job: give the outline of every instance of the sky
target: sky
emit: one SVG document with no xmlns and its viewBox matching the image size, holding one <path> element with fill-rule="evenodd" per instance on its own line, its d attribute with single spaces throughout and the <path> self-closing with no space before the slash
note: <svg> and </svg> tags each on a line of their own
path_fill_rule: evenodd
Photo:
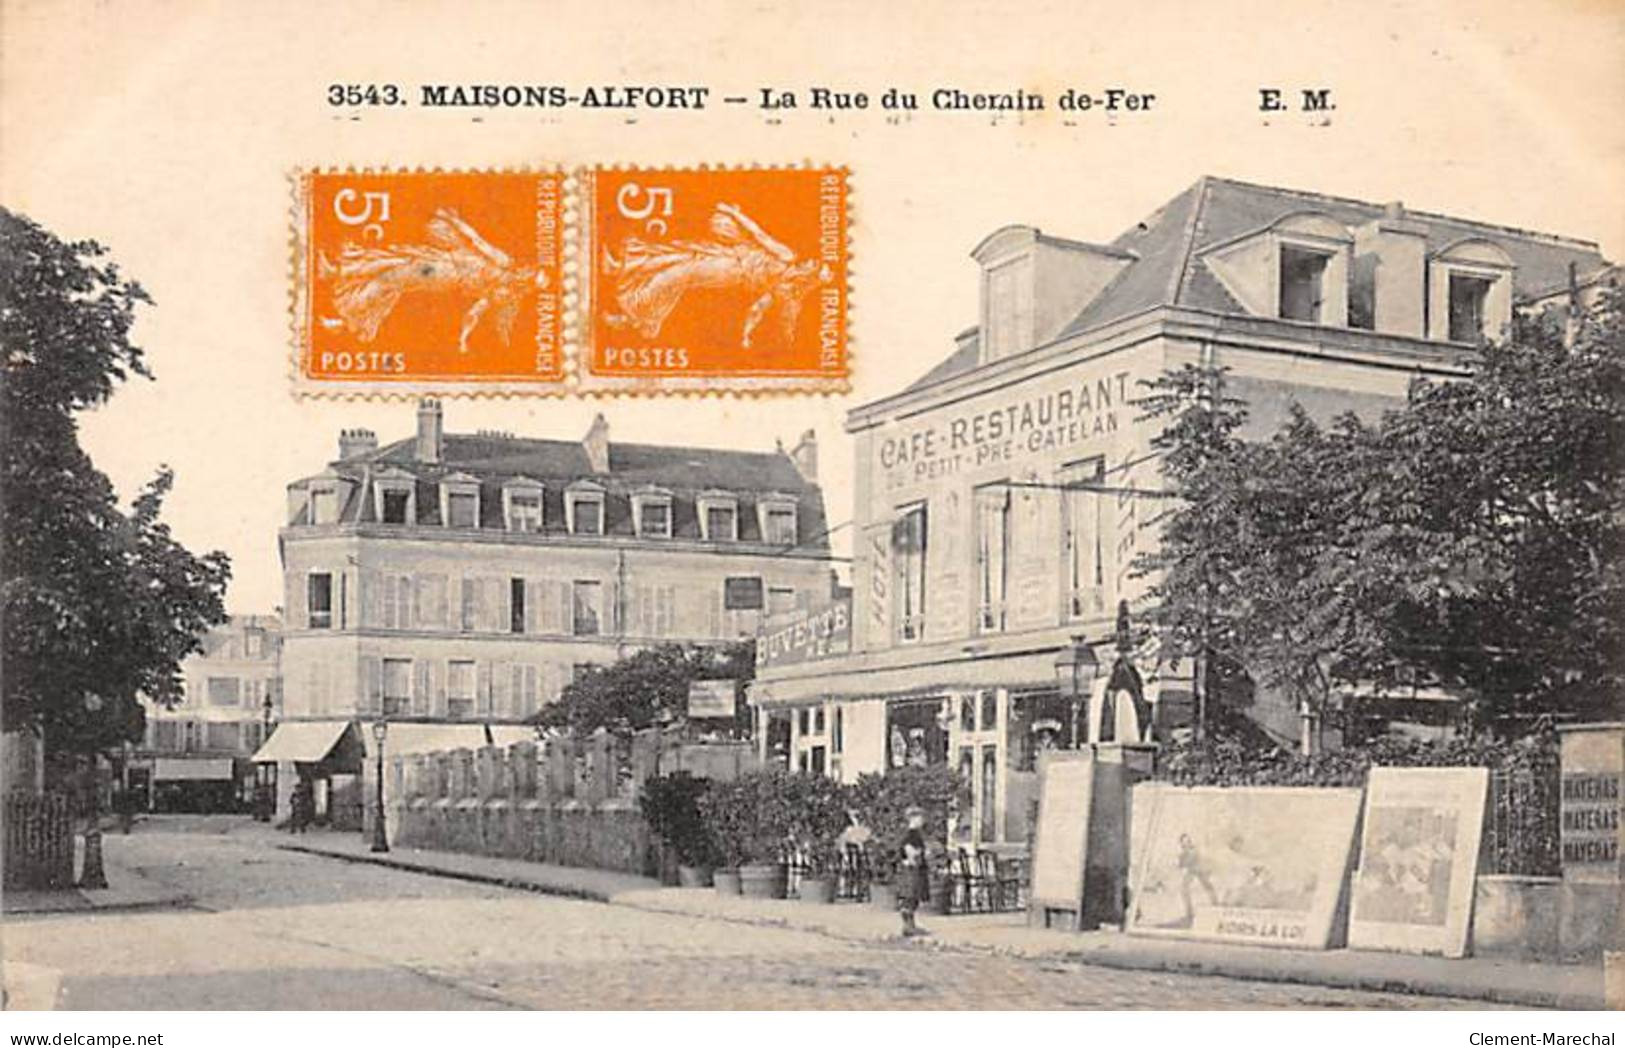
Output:
<svg viewBox="0 0 1625 1048">
<path fill-rule="evenodd" d="M 1612 260 L 1625 256 L 1625 120 L 1625 8 L 1606 2 L 1293 4 L 1055 3 L 780 3 L 598 4 L 19 2 L 4 0 L 5 50 L 0 66 L 0 201 L 67 239 L 97 238 L 156 301 L 135 328 L 157 380 L 134 380 L 81 422 L 84 445 L 127 498 L 163 463 L 178 475 L 165 512 L 178 538 L 194 550 L 225 549 L 235 565 L 227 606 L 242 613 L 282 604 L 277 545 L 289 481 L 318 472 L 335 456 L 340 429 L 367 426 L 387 442 L 413 430 L 410 401 L 296 399 L 289 393 L 291 174 L 301 167 L 833 163 L 852 168 L 854 388 L 850 396 L 742 398 L 448 400 L 447 430 L 578 438 L 601 410 L 615 439 L 765 450 L 815 429 L 830 521 L 850 518 L 853 462 L 843 422 L 849 408 L 897 391 L 950 352 L 954 333 L 977 321 L 977 270 L 968 253 L 988 233 L 1011 222 L 1090 242 L 1112 239 L 1205 173 L 1359 198 L 1596 240 Z M 795 112 L 716 106 L 692 113 L 381 110 L 356 117 L 323 101 L 332 83 L 448 83 L 711 85 L 715 96 L 789 88 L 804 100 Z M 873 108 L 888 85 L 919 93 L 1128 89 L 1157 95 L 1149 112 L 1010 116 L 923 111 L 895 121 Z M 1330 114 L 1260 114 L 1259 87 L 1331 89 Z M 804 108 L 812 86 L 868 92 L 869 111 L 825 114 Z"/>
</svg>

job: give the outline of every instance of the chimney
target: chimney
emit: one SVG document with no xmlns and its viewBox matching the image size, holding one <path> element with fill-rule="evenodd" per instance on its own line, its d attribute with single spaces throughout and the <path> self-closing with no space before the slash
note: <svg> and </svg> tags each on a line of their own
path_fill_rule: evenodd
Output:
<svg viewBox="0 0 1625 1048">
<path fill-rule="evenodd" d="M 341 431 L 339 442 L 339 460 L 346 460 L 374 452 L 378 449 L 378 441 L 375 433 L 368 429 L 346 429 Z"/>
<path fill-rule="evenodd" d="M 423 463 L 436 464 L 441 462 L 443 455 L 443 420 L 441 404 L 438 400 L 426 399 L 420 401 L 417 412 L 416 460 Z"/>
<path fill-rule="evenodd" d="M 817 483 L 818 457 L 816 434 L 813 429 L 808 429 L 802 435 L 796 446 L 787 453 L 802 479 L 810 484 Z"/>
<path fill-rule="evenodd" d="M 1356 229 L 1351 284 L 1351 315 L 1358 313 L 1368 319 L 1369 327 L 1377 332 L 1420 338 L 1425 337 L 1427 227 L 1408 216 L 1400 201 L 1385 204 L 1382 216 Z"/>
<path fill-rule="evenodd" d="M 596 474 L 607 474 L 609 470 L 609 426 L 603 414 L 597 413 L 582 443 L 592 471 Z"/>
</svg>

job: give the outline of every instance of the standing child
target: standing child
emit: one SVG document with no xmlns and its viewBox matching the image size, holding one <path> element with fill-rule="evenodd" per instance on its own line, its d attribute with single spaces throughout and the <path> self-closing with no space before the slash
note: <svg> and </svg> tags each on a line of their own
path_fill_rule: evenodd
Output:
<svg viewBox="0 0 1625 1048">
<path fill-rule="evenodd" d="M 898 888 L 899 909 L 902 917 L 902 935 L 908 937 L 929 934 L 915 923 L 915 912 L 921 901 L 929 899 L 929 871 L 927 861 L 926 844 L 922 831 L 924 824 L 924 811 L 915 805 L 906 811 L 907 829 L 902 842 L 902 857 Z"/>
</svg>

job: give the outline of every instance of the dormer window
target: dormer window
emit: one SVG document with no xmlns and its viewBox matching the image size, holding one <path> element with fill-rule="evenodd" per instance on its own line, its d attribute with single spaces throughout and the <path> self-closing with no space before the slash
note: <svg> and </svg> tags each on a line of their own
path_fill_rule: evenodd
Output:
<svg viewBox="0 0 1625 1048">
<path fill-rule="evenodd" d="M 566 505 L 567 527 L 571 534 L 582 535 L 601 535 L 605 533 L 604 514 L 605 493 L 603 487 L 590 481 L 578 481 L 567 489 L 565 501 Z"/>
<path fill-rule="evenodd" d="M 466 474 L 454 474 L 444 479 L 441 484 L 441 508 L 442 520 L 445 527 L 470 529 L 479 527 L 480 508 L 479 480 Z"/>
<path fill-rule="evenodd" d="M 416 522 L 415 490 L 416 482 L 411 475 L 401 470 L 390 470 L 376 476 L 374 480 L 374 511 L 379 523 L 403 525 Z"/>
<path fill-rule="evenodd" d="M 1279 316 L 1285 319 L 1316 323 L 1321 322 L 1325 303 L 1326 272 L 1332 256 L 1328 253 L 1283 244 L 1280 251 L 1279 274 Z"/>
<path fill-rule="evenodd" d="M 310 487 L 310 522 L 316 526 L 337 523 L 339 511 L 337 486 L 333 484 L 321 484 Z"/>
<path fill-rule="evenodd" d="M 543 525 L 543 485 L 528 478 L 520 477 L 510 480 L 503 488 L 504 514 L 507 530 L 514 532 L 532 533 L 541 532 Z"/>
<path fill-rule="evenodd" d="M 758 502 L 759 529 L 764 542 L 775 546 L 788 547 L 796 546 L 798 540 L 797 517 L 797 504 L 792 496 L 776 494 L 765 496 Z"/>
<path fill-rule="evenodd" d="M 738 540 L 738 520 L 737 499 L 727 493 L 713 493 L 702 494 L 698 501 L 703 540 L 713 542 L 732 542 Z"/>
<path fill-rule="evenodd" d="M 1511 289 L 1513 266 L 1510 257 L 1497 245 L 1482 238 L 1460 242 L 1438 253 L 1430 262 L 1428 313 L 1429 337 L 1461 343 L 1477 343 L 1487 338 L 1498 337 L 1511 322 Z"/>
<path fill-rule="evenodd" d="M 1475 342 L 1485 335 L 1486 302 L 1494 281 L 1488 278 L 1468 275 L 1452 274 L 1449 279 L 1448 299 L 1449 319 L 1449 337 L 1451 341 L 1464 342 Z"/>
<path fill-rule="evenodd" d="M 288 486 L 288 522 L 293 525 L 317 526 L 339 524 L 349 500 L 349 495 L 358 481 L 329 470 L 318 475 L 296 481 Z"/>
<path fill-rule="evenodd" d="M 1354 237 L 1350 230 L 1331 216 L 1317 212 L 1298 212 L 1286 215 L 1266 226 L 1203 249 L 1202 255 L 1207 267 L 1231 296 L 1251 314 L 1325 326 L 1347 326 L 1349 322 L 1349 276 Z"/>
<path fill-rule="evenodd" d="M 642 538 L 670 538 L 672 534 L 672 497 L 670 492 L 663 489 L 651 487 L 636 492 L 632 497 L 636 534 Z"/>
</svg>

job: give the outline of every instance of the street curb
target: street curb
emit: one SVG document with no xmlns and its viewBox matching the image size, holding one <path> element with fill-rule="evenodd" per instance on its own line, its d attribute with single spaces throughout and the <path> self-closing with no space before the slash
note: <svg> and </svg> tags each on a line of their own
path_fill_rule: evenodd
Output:
<svg viewBox="0 0 1625 1048">
<path fill-rule="evenodd" d="M 1219 965 L 1201 961 L 1185 961 L 1141 955 L 1115 955 L 1108 953 L 1071 952 L 1054 955 L 1056 959 L 1115 969 L 1230 978 L 1253 981 L 1419 996 L 1440 997 L 1543 1009 L 1572 1010 L 1602 1010 L 1604 1006 L 1601 996 L 1574 995 L 1489 986 L 1465 987 L 1447 980 L 1425 978 L 1402 980 L 1381 976 L 1339 972 L 1299 973 L 1241 961 Z"/>
<path fill-rule="evenodd" d="M 1604 1010 L 1602 994 L 1571 994 L 1489 986 L 1464 986 L 1447 979 L 1425 977 L 1401 980 L 1381 975 L 1338 971 L 1298 972 L 1242 958 L 1224 963 L 1099 950 L 1034 954 L 995 945 L 951 941 L 935 937 L 913 940 L 892 937 L 857 936 L 824 926 L 810 926 L 785 918 L 702 913 L 623 900 L 620 893 L 457 870 L 379 855 L 338 852 L 291 843 L 278 843 L 279 849 L 360 864 L 367 864 L 462 881 L 616 906 L 637 911 L 765 928 L 801 931 L 838 941 L 864 945 L 914 945 L 947 952 L 974 952 L 1037 961 L 1049 959 L 1120 970 L 1192 975 L 1413 996 L 1445 997 L 1532 1008 L 1574 1010 Z"/>
<path fill-rule="evenodd" d="M 191 906 L 195 899 L 190 895 L 184 893 L 149 900 L 99 904 L 82 898 L 80 905 L 53 905 L 12 907 L 7 905 L 0 913 L 5 917 L 31 916 L 65 914 L 125 913 L 159 910 L 179 909 Z"/>
<path fill-rule="evenodd" d="M 612 899 L 608 893 L 566 885 L 551 885 L 515 878 L 448 869 L 432 865 L 366 854 L 362 855 L 333 851 L 287 843 L 276 844 L 279 849 L 359 864 L 373 865 L 472 883 L 476 883 L 584 901 L 608 904 Z"/>
<path fill-rule="evenodd" d="M 1440 997 L 1533 1008 L 1565 1010 L 1605 1010 L 1601 994 L 1567 994 L 1488 986 L 1465 986 L 1449 980 L 1425 977 L 1411 981 L 1354 972 L 1297 972 L 1243 959 L 1218 965 L 1212 962 L 1105 951 L 1063 951 L 1035 954 L 996 945 L 954 941 L 933 936 L 909 941 L 899 936 L 876 937 L 851 935 L 825 926 L 799 924 L 789 919 L 721 914 L 704 914 L 610 897 L 610 904 L 646 912 L 711 920 L 754 927 L 797 930 L 859 945 L 908 945 L 950 952 L 973 952 L 1033 961 L 1054 960 L 1119 970 L 1189 975 L 1412 996 Z"/>
</svg>

